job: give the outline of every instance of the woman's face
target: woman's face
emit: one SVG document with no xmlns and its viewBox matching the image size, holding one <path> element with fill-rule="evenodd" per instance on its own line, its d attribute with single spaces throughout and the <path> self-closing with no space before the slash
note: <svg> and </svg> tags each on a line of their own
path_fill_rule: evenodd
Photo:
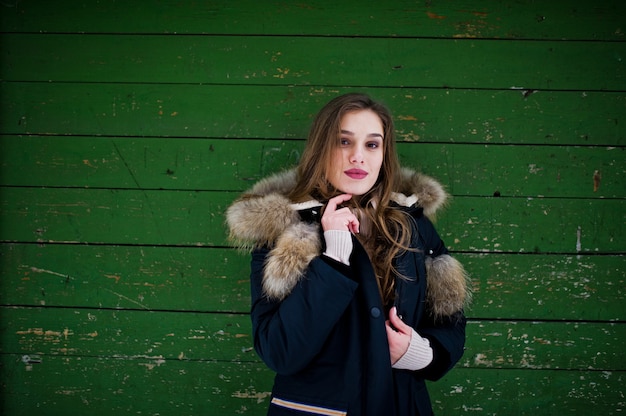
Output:
<svg viewBox="0 0 626 416">
<path fill-rule="evenodd" d="M 382 122 L 378 115 L 370 110 L 358 110 L 353 112 L 346 113 L 341 120 L 341 127 L 340 138 L 336 147 L 333 151 L 328 169 L 327 179 L 336 188 L 345 193 L 355 195 L 362 195 L 368 192 L 377 181 L 383 161 L 383 146 L 384 134 Z"/>
</svg>

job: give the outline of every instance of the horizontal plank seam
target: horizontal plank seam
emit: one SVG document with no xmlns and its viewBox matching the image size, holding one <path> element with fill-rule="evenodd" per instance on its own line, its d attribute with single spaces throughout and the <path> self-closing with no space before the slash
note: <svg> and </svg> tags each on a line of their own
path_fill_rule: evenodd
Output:
<svg viewBox="0 0 626 416">
<path fill-rule="evenodd" d="M 132 135 L 112 135 L 90 134 L 70 134 L 47 133 L 40 132 L 34 133 L 22 133 L 0 132 L 0 138 L 11 138 L 20 139 L 24 137 L 33 138 L 86 138 L 107 141 L 118 139 L 149 140 L 181 140 L 218 141 L 231 142 L 235 141 L 286 142 L 301 142 L 303 145 L 307 138 L 289 137 L 243 137 L 203 136 L 185 136 L 181 135 L 173 136 L 166 135 L 160 136 Z M 473 141 L 438 141 L 426 140 L 410 141 L 396 140 L 397 144 L 403 146 L 409 146 L 425 144 L 444 146 L 452 146 L 461 145 L 465 146 L 496 147 L 515 147 L 564 148 L 568 147 L 596 149 L 598 148 L 610 150 L 617 149 L 623 150 L 626 149 L 626 145 L 616 144 L 600 144 L 560 143 L 556 144 L 552 143 L 531 143 L 489 142 L 489 143 Z"/>
<path fill-rule="evenodd" d="M 231 142 L 241 140 L 241 141 L 280 142 L 301 142 L 303 145 L 307 138 L 285 137 L 229 137 L 207 136 L 166 136 L 168 135 L 158 136 L 118 135 L 107 136 L 96 134 L 70 134 L 2 132 L 0 138 L 14 138 L 17 140 L 24 137 L 29 138 L 81 138 L 108 141 L 112 139 L 155 140 L 198 140 Z M 626 149 L 626 145 L 614 144 L 596 144 L 562 143 L 557 144 L 547 143 L 511 143 L 507 142 L 501 143 L 490 142 L 490 143 L 481 142 L 459 141 L 432 141 L 428 140 L 410 141 L 396 140 L 396 143 L 401 146 L 409 146 L 426 144 L 430 145 L 449 146 L 461 145 L 466 146 L 495 147 L 526 147 L 549 148 L 564 148 L 571 147 L 589 149 L 605 149 L 610 150 L 617 149 L 622 150 Z"/>
<path fill-rule="evenodd" d="M 238 250 L 237 247 L 225 245 L 209 245 L 187 244 L 146 244 L 134 243 L 112 242 L 93 242 L 71 241 L 40 240 L 36 241 L 4 240 L 0 240 L 0 245 L 14 245 L 18 244 L 27 245 L 39 245 L 37 246 L 52 245 L 81 246 L 128 247 L 176 248 L 201 249 L 227 249 Z M 451 254 L 459 253 L 464 254 L 487 254 L 510 255 L 544 255 L 567 256 L 609 256 L 613 257 L 626 255 L 626 251 L 604 252 L 551 252 L 547 251 L 531 252 L 505 251 L 473 250 L 475 251 L 465 250 L 450 250 Z"/>
<path fill-rule="evenodd" d="M 169 309 L 136 308 L 118 307 L 98 307 L 63 305 L 54 306 L 50 305 L 43 306 L 39 305 L 19 304 L 0 304 L 0 308 L 13 309 L 61 310 L 80 310 L 103 311 L 124 311 L 133 312 L 156 313 L 167 313 L 190 314 L 200 314 L 246 316 L 250 315 L 250 312 L 215 310 L 191 310 Z"/>
<path fill-rule="evenodd" d="M 620 94 L 626 92 L 626 90 L 614 89 L 560 89 L 536 87 L 531 85 L 522 87 L 485 87 L 451 86 L 446 85 L 436 86 L 405 85 L 390 85 L 380 86 L 349 84 L 317 84 L 307 83 L 303 84 L 247 83 L 218 83 L 188 82 L 144 82 L 122 81 L 84 81 L 78 80 L 66 81 L 44 80 L 19 80 L 3 79 L 2 84 L 21 84 L 28 83 L 33 84 L 60 85 L 65 84 L 104 85 L 159 85 L 178 86 L 182 85 L 195 86 L 216 86 L 239 87 L 290 87 L 323 88 L 343 88 L 376 90 L 374 89 L 404 90 L 408 89 L 439 90 L 447 91 L 451 90 L 468 91 L 495 91 L 500 92 L 511 91 L 518 92 L 522 91 L 545 92 L 599 93 L 616 93 Z"/>
<path fill-rule="evenodd" d="M 626 43 L 621 39 L 597 39 L 575 38 L 540 38 L 530 37 L 526 38 L 514 37 L 466 37 L 444 36 L 421 36 L 399 35 L 352 35 L 301 33 L 283 34 L 277 33 L 273 34 L 253 33 L 202 33 L 198 32 L 182 33 L 138 32 L 72 32 L 50 31 L 39 32 L 35 31 L 0 31 L 0 35 L 9 35 L 18 36 L 22 35 L 53 36 L 104 36 L 117 37 L 121 36 L 152 37 L 227 37 L 250 38 L 299 38 L 322 39 L 405 39 L 468 42 L 508 42 L 567 43 Z"/>
<path fill-rule="evenodd" d="M 136 247 L 167 248 L 209 249 L 227 249 L 238 250 L 237 247 L 225 245 L 209 245 L 187 244 L 151 244 L 103 242 L 60 241 L 48 240 L 30 241 L 8 240 L 0 240 L 0 245 L 13 245 L 17 244 L 28 245 L 37 245 L 39 246 L 50 245 L 83 246 Z M 543 255 L 566 256 L 609 256 L 613 257 L 626 255 L 626 251 L 604 252 L 540 252 L 497 251 L 479 250 L 470 251 L 468 250 L 450 250 L 451 254 L 459 253 L 462 254 L 487 254 L 510 255 Z"/>
<path fill-rule="evenodd" d="M 0 304 L 0 308 L 11 309 L 54 310 L 81 310 L 104 311 L 110 311 L 121 312 L 119 311 L 150 313 L 200 314 L 248 316 L 250 312 L 232 311 L 206 310 L 194 310 L 160 309 L 129 308 L 113 307 L 99 307 L 77 306 L 68 305 L 66 306 L 15 304 Z M 468 324 L 477 323 L 487 323 L 491 322 L 496 323 L 534 323 L 538 324 L 551 323 L 574 324 L 598 324 L 621 325 L 626 325 L 626 320 L 605 320 L 548 319 L 526 318 L 476 318 L 469 315 L 467 319 Z"/>
<path fill-rule="evenodd" d="M 132 180 L 139 186 L 135 187 L 74 186 L 46 185 L 16 185 L 6 184 L 0 185 L 0 189 L 43 189 L 90 190 L 100 191 L 104 190 L 113 191 L 136 191 L 159 192 L 176 192 L 209 193 L 231 193 L 240 194 L 248 189 L 230 189 L 190 188 L 154 188 L 140 187 L 133 174 Z M 605 196 L 593 197 L 571 196 L 522 195 L 508 195 L 494 196 L 491 194 L 450 194 L 454 198 L 474 198 L 499 199 L 546 200 L 569 200 L 592 201 L 619 201 L 626 200 L 626 196 L 622 197 L 611 197 Z M 262 178 L 252 178 L 247 181 L 251 186 Z M 124 162 L 123 162 L 129 170 L 131 168 Z"/>
</svg>

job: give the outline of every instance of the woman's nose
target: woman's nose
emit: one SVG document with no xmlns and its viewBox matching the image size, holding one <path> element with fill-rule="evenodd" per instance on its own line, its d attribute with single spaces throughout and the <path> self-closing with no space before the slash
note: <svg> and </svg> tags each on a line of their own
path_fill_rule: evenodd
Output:
<svg viewBox="0 0 626 416">
<path fill-rule="evenodd" d="M 355 149 L 352 153 L 350 157 L 350 162 L 353 163 L 363 163 L 363 153 L 359 150 Z"/>
</svg>

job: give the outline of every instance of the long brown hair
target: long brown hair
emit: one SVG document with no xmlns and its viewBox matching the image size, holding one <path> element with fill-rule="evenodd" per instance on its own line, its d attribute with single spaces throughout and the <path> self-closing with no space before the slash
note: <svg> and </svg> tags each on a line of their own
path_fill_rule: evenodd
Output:
<svg viewBox="0 0 626 416">
<path fill-rule="evenodd" d="M 336 97 L 325 105 L 316 116 L 311 127 L 305 147 L 297 169 L 297 183 L 289 197 L 295 202 L 303 202 L 312 198 L 324 202 L 340 193 L 326 178 L 333 152 L 339 144 L 342 118 L 346 113 L 362 110 L 371 110 L 379 116 L 383 127 L 383 160 L 378 179 L 372 189 L 363 195 L 354 197 L 347 203 L 358 212 L 362 233 L 356 236 L 368 252 L 377 276 L 382 298 L 385 304 L 391 303 L 394 299 L 396 270 L 393 265 L 394 258 L 409 247 L 410 235 L 409 220 L 403 212 L 390 207 L 391 194 L 398 189 L 400 168 L 396 150 L 394 125 L 391 114 L 385 106 L 366 95 L 357 93 L 351 93 Z"/>
</svg>

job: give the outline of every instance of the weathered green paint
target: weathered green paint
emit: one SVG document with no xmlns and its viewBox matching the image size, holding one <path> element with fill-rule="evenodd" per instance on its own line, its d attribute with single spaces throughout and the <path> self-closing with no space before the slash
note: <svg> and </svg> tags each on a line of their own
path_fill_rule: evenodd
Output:
<svg viewBox="0 0 626 416">
<path fill-rule="evenodd" d="M 109 416 L 113 414 L 148 414 L 153 415 L 182 414 L 189 415 L 204 414 L 213 416 L 230 415 L 265 415 L 271 387 L 271 375 L 264 365 L 257 363 L 218 362 L 213 360 L 189 360 L 183 359 L 165 360 L 157 355 L 105 357 L 91 356 L 76 357 L 59 355 L 53 356 L 10 354 L 1 354 L 0 365 L 11 377 L 11 382 L 3 386 L 3 415 L 27 416 L 35 414 L 90 414 L 96 416 Z"/>
<path fill-rule="evenodd" d="M 471 251 L 557 253 L 624 253 L 624 248 L 620 240 L 625 224 L 626 211 L 624 207 L 626 201 L 622 199 L 608 200 L 588 199 L 584 200 L 551 198 L 495 198 L 459 197 L 454 199 L 454 204 L 441 217 L 439 224 L 440 233 L 452 250 Z"/>
<path fill-rule="evenodd" d="M 590 371 L 532 370 L 480 370 L 457 368 L 437 383 L 429 384 L 435 402 L 433 406 L 436 412 L 446 415 L 450 414 L 499 415 L 544 415 L 567 414 L 595 414 L 600 411 L 607 415 L 621 415 L 623 411 L 626 377 L 623 372 L 605 371 Z"/>
<path fill-rule="evenodd" d="M 165 312 L 140 310 L 94 310 L 52 309 L 13 307 L 4 309 L 3 318 L 7 324 L 3 329 L 0 352 L 8 353 L 73 356 L 130 357 L 142 357 L 149 356 L 161 359 L 215 360 L 221 362 L 260 361 L 252 349 L 250 318 L 246 315 L 236 315 L 184 312 Z"/>
<path fill-rule="evenodd" d="M 560 40 L 582 39 L 623 41 L 625 31 L 622 17 L 626 14 L 626 6 L 621 0 L 605 0 L 600 3 L 583 1 L 573 2 L 538 2 L 531 0 L 504 2 L 497 0 L 482 0 L 479 5 L 469 0 L 416 2 L 409 0 L 395 0 L 392 6 L 385 3 L 368 3 L 366 7 L 356 7 L 353 3 L 328 0 L 318 0 L 302 3 L 287 1 L 274 1 L 270 4 L 253 0 L 238 1 L 236 5 L 226 0 L 206 2 L 171 0 L 151 3 L 149 13 L 144 4 L 129 2 L 99 2 L 86 5 L 82 0 L 61 0 L 52 4 L 44 0 L 5 2 L 0 22 L 2 29 L 11 32 L 111 33 L 218 34 L 312 35 L 333 36 L 417 36 L 451 38 L 551 39 Z"/>
<path fill-rule="evenodd" d="M 185 37 L 184 45 L 176 36 L 106 35 L 3 35 L 1 72 L 6 81 L 98 82 L 155 83 L 265 85 L 287 85 L 294 84 L 334 86 L 360 86 L 421 88 L 426 87 L 549 90 L 626 90 L 626 73 L 622 59 L 626 57 L 626 42 L 605 42 L 520 41 L 439 39 L 294 37 L 288 38 L 260 37 L 205 36 Z M 454 57 L 455 65 L 450 65 L 450 56 Z M 46 67 L 45 74 L 40 71 L 41 65 Z M 349 60 L 344 54 L 350 50 Z"/>
<path fill-rule="evenodd" d="M 0 183 L 7 185 L 61 187 L 124 188 L 220 191 L 245 190 L 258 180 L 272 173 L 291 168 L 297 163 L 303 147 L 303 140 L 238 140 L 99 137 L 0 136 L 0 145 L 5 155 L 1 166 Z M 402 165 L 426 172 L 437 172 L 437 177 L 453 195 L 490 196 L 497 192 L 503 197 L 525 197 L 618 198 L 623 194 L 624 187 L 622 179 L 626 174 L 626 166 L 622 162 L 625 156 L 623 147 L 601 146 L 573 146 L 556 149 L 550 146 L 461 144 L 401 143 L 397 146 Z M 595 187 L 593 177 L 597 170 L 601 175 L 601 181 Z M 511 165 L 510 160 L 517 160 L 517 164 Z"/>
<path fill-rule="evenodd" d="M 395 88 L 386 89 L 314 87 L 306 86 L 223 86 L 207 85 L 44 83 L 21 82 L 17 83 L 0 83 L 0 133 L 14 135 L 19 134 L 156 137 L 261 138 L 305 138 L 313 116 L 325 101 L 338 94 L 358 90 L 368 92 L 385 102 L 395 112 L 398 140 L 455 143 L 490 143 L 558 145 L 623 145 L 626 135 L 623 119 L 626 109 L 625 93 L 571 91 L 534 93 L 526 97 L 525 89 L 487 90 L 474 90 Z"/>
<path fill-rule="evenodd" d="M 223 213 L 238 194 L 229 192 L 218 192 L 60 188 L 5 188 L 0 196 L 0 241 L 15 242 L 124 244 L 210 246 L 229 246 Z M 440 233 L 453 251 L 475 251 L 535 253 L 624 253 L 620 238 L 623 234 L 626 212 L 626 199 L 592 199 L 584 200 L 549 198 L 530 198 L 466 197 L 458 196 L 448 210 L 439 216 Z M 552 227 L 549 234 L 537 232 L 537 226 Z"/>
<path fill-rule="evenodd" d="M 126 357 L 152 357 L 163 360 L 214 360 L 220 362 L 260 362 L 253 349 L 250 320 L 247 315 L 205 314 L 194 312 L 172 312 L 168 313 L 140 310 L 83 310 L 12 307 L 4 309 L 3 318 L 6 324 L 1 333 L 0 353 L 73 356 Z M 459 365 L 468 368 L 510 368 L 616 371 L 626 371 L 626 364 L 619 359 L 623 348 L 620 341 L 624 325 L 615 323 L 599 324 L 552 322 L 470 321 L 467 328 L 468 340 L 464 357 Z M 162 321 L 155 325 L 157 315 L 162 317 Z"/>
<path fill-rule="evenodd" d="M 30 244 L 6 244 L 0 247 L 0 304 L 9 305 L 88 308 L 94 305 L 108 309 L 130 309 L 160 311 L 225 312 L 248 313 L 250 305 L 248 277 L 250 256 L 232 249 L 175 247 Z M 585 255 L 573 256 L 530 254 L 482 254 L 454 253 L 472 276 L 474 295 L 473 303 L 467 312 L 471 318 L 512 320 L 521 317 L 538 320 L 611 321 L 625 321 L 626 281 L 623 272 L 626 267 L 626 256 Z"/>
<path fill-rule="evenodd" d="M 475 301 L 469 308 L 467 352 L 455 370 L 430 386 L 437 414 L 621 414 L 625 409 L 624 375 L 626 249 L 623 243 L 626 198 L 624 152 L 626 101 L 624 2 L 619 0 L 554 2 L 484 0 L 480 5 L 464 0 L 362 4 L 316 0 L 301 2 L 213 1 L 105 2 L 22 0 L 0 4 L 0 410 L 4 415 L 111 414 L 265 414 L 272 376 L 251 349 L 247 255 L 232 248 L 225 232 L 223 210 L 237 195 L 261 177 L 295 165 L 312 118 L 323 102 L 340 93 L 361 89 L 384 101 L 394 112 L 401 162 L 440 179 L 454 196 L 450 207 L 438 216 L 437 229 L 471 275 Z"/>
<path fill-rule="evenodd" d="M 6 414 L 17 415 L 48 414 L 85 412 L 97 416 L 119 413 L 237 415 L 264 415 L 269 401 L 272 374 L 260 363 L 230 363 L 209 361 L 167 360 L 152 356 L 105 358 L 101 357 L 27 356 L 16 354 L 3 354 L 0 363 L 12 376 L 13 383 L 7 385 L 3 408 Z M 440 414 L 464 414 L 489 415 L 512 414 L 559 414 L 563 412 L 578 414 L 595 413 L 600 407 L 605 415 L 620 415 L 623 409 L 624 385 L 624 372 L 602 371 L 576 371 L 521 369 L 517 370 L 497 369 L 476 370 L 459 367 L 437 383 L 428 383 L 435 411 Z"/>
<path fill-rule="evenodd" d="M 473 282 L 474 302 L 467 312 L 469 316 L 490 319 L 515 319 L 520 318 L 536 320 L 611 321 L 622 322 L 626 320 L 626 309 L 624 305 L 626 298 L 626 277 L 623 272 L 626 268 L 626 256 L 569 255 L 513 254 L 464 254 L 455 254 L 464 265 L 470 274 Z"/>
<path fill-rule="evenodd" d="M 626 371 L 626 363 L 621 362 L 623 347 L 621 343 L 624 329 L 622 324 L 547 322 L 475 322 L 469 321 L 467 329 L 468 337 L 467 350 L 459 366 L 470 368 L 551 369 L 571 370 Z"/>
<path fill-rule="evenodd" d="M 96 305 L 107 310 L 114 308 L 162 311 L 231 312 L 247 313 L 250 307 L 249 286 L 249 256 L 232 249 L 210 248 L 131 246 L 102 245 L 6 244 L 0 247 L 0 304 L 11 305 L 90 308 Z"/>
</svg>

